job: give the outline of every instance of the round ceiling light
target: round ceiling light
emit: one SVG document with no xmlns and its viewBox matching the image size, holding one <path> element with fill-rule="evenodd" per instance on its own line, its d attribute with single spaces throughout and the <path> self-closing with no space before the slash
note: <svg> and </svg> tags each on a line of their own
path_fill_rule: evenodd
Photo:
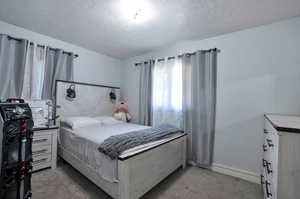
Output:
<svg viewBox="0 0 300 199">
<path fill-rule="evenodd" d="M 152 18 L 153 14 L 153 10 L 150 4 L 145 0 L 121 0 L 120 4 L 122 5 L 120 6 L 121 12 L 124 18 L 129 21 L 135 23 L 142 23 L 147 21 Z"/>
</svg>

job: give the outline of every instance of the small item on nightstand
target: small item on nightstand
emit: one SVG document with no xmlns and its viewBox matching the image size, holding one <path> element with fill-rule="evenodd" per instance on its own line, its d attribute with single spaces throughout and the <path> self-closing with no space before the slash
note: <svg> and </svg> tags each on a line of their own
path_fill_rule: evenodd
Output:
<svg viewBox="0 0 300 199">
<path fill-rule="evenodd" d="M 49 119 L 48 122 L 48 126 L 50 127 L 55 125 L 55 120 L 51 119 Z"/>
<path fill-rule="evenodd" d="M 51 104 L 53 103 L 50 101 L 47 102 L 48 108 L 48 119 L 47 117 L 48 121 L 48 126 L 54 126 L 56 123 L 56 119 L 60 117 L 58 116 L 52 116 L 54 115 L 53 110 L 55 108 L 60 108 L 60 106 L 58 105 Z"/>
</svg>

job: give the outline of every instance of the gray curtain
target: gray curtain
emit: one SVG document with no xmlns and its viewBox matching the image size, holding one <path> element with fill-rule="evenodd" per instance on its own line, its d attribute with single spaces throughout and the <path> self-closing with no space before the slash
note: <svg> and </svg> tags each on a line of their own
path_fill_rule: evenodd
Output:
<svg viewBox="0 0 300 199">
<path fill-rule="evenodd" d="M 215 118 L 216 96 L 216 81 L 217 59 L 217 53 L 214 49 L 210 51 L 199 51 L 192 55 L 184 55 L 182 59 L 183 69 L 183 123 L 184 129 L 188 134 L 188 144 L 189 148 L 188 155 L 189 159 L 200 166 L 211 166 L 213 159 L 213 154 L 215 131 Z"/>
<path fill-rule="evenodd" d="M 3 99 L 15 97 L 20 98 L 22 93 L 24 73 L 25 68 L 26 52 L 26 47 L 28 43 L 26 40 L 15 40 L 11 39 L 6 35 L 0 35 L 0 99 Z"/>
<path fill-rule="evenodd" d="M 42 95 L 42 99 L 49 99 L 54 100 L 55 98 L 55 88 L 56 80 L 62 80 L 73 81 L 74 55 L 73 53 L 64 53 L 63 50 L 59 49 L 55 50 L 51 49 L 48 48 L 46 54 L 45 74 Z"/>
<path fill-rule="evenodd" d="M 139 97 L 139 123 L 143 125 L 151 125 L 152 123 L 152 77 L 154 61 L 153 60 L 149 60 L 149 61 L 143 63 L 139 66 L 140 68 L 140 78 Z"/>
</svg>

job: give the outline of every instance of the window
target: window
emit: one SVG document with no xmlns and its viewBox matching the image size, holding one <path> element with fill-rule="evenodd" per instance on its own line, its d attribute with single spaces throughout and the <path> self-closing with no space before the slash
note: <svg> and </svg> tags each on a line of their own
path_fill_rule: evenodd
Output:
<svg viewBox="0 0 300 199">
<path fill-rule="evenodd" d="M 153 126 L 163 123 L 169 123 L 180 127 L 181 122 L 182 110 L 182 65 L 180 59 L 176 58 L 177 59 L 165 59 L 165 61 L 156 61 L 155 64 L 153 74 L 153 106 Z"/>
</svg>

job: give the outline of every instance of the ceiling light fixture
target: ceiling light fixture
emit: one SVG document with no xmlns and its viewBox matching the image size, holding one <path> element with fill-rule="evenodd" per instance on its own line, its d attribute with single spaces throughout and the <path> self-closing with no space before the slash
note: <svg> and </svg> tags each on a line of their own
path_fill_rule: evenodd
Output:
<svg viewBox="0 0 300 199">
<path fill-rule="evenodd" d="M 150 4 L 145 0 L 121 0 L 120 7 L 122 15 L 125 19 L 133 23 L 142 23 L 147 21 L 153 17 L 153 10 Z"/>
</svg>

